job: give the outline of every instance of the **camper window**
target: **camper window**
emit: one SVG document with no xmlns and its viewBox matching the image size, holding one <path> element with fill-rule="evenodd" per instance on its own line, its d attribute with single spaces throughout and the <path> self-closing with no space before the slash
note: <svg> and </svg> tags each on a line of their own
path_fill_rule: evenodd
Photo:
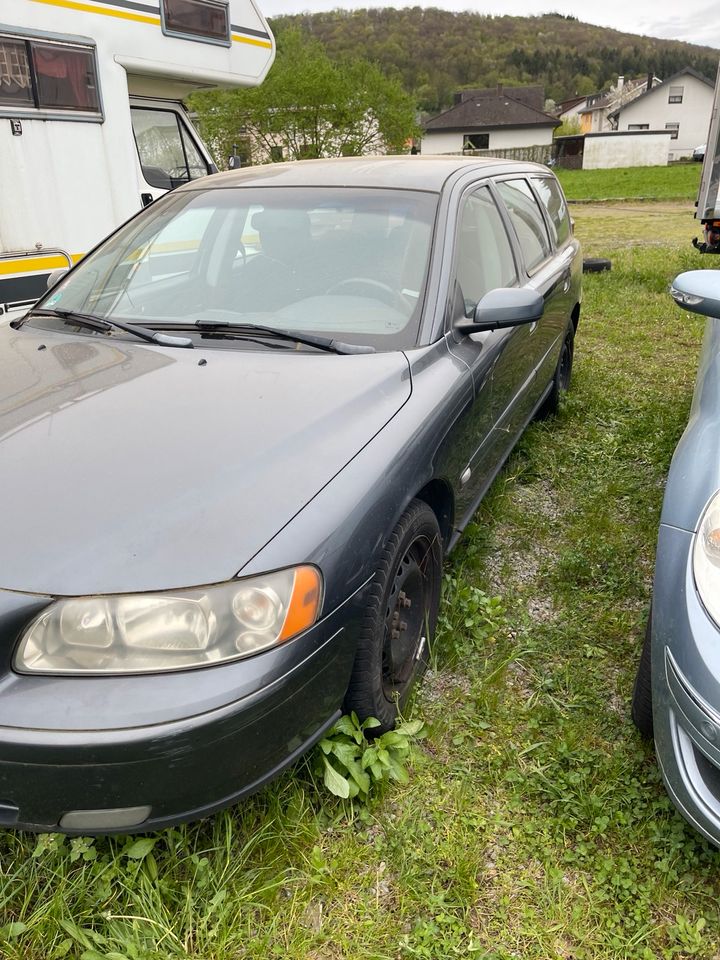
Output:
<svg viewBox="0 0 720 960">
<path fill-rule="evenodd" d="M 49 111 L 77 111 L 99 114 L 100 110 L 94 48 L 29 39 L 0 37 L 0 104 Z"/>
<path fill-rule="evenodd" d="M 143 175 L 148 184 L 157 188 L 168 190 L 209 173 L 208 165 L 195 145 L 177 113 L 173 110 L 133 107 L 131 111 L 133 128 Z"/>
<path fill-rule="evenodd" d="M 230 26 L 228 4 L 225 0 L 161 0 L 163 33 L 186 38 L 226 44 L 230 44 Z"/>
</svg>

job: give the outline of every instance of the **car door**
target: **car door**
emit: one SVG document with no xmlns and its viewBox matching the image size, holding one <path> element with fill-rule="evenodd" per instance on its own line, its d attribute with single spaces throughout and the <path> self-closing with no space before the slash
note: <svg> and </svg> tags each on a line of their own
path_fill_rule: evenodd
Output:
<svg viewBox="0 0 720 960">
<path fill-rule="evenodd" d="M 507 229 L 489 186 L 485 183 L 471 188 L 461 197 L 454 240 L 453 259 L 446 316 L 448 345 L 452 353 L 466 364 L 472 377 L 473 393 L 472 407 L 458 426 L 454 442 L 456 449 L 455 462 L 462 463 L 455 513 L 460 521 L 473 509 L 491 481 L 502 459 L 507 437 L 496 432 L 493 406 L 493 369 L 509 331 L 485 332 L 462 336 L 452 332 L 453 325 L 464 317 L 472 316 L 476 303 L 491 289 L 518 285 L 517 263 Z"/>
<path fill-rule="evenodd" d="M 546 342 L 550 345 L 537 370 L 537 375 L 540 385 L 547 384 L 553 377 L 559 356 L 562 341 L 579 293 L 572 283 L 572 270 L 578 244 L 574 239 L 567 204 L 559 183 L 552 174 L 529 177 L 530 183 L 540 203 L 549 230 L 554 253 L 553 274 L 555 281 L 552 296 L 546 299 L 546 314 L 544 320 L 548 336 Z"/>
<path fill-rule="evenodd" d="M 154 101 L 131 97 L 131 117 L 138 158 L 138 175 L 141 203 L 146 205 L 179 185 L 215 172 L 216 168 L 204 151 L 192 129 L 181 105 L 170 101 Z"/>
<path fill-rule="evenodd" d="M 553 252 L 547 222 L 526 176 L 497 180 L 495 185 L 515 234 L 523 262 L 523 284 L 541 294 L 545 303 L 543 317 L 535 323 L 522 325 L 509 331 L 502 353 L 495 366 L 493 381 L 493 408 L 498 428 L 506 431 L 512 444 L 531 417 L 550 379 L 557 360 L 555 346 L 563 329 L 561 300 L 565 283 L 569 290 L 569 263 L 566 268 Z M 521 370 L 525 373 L 521 383 L 517 377 Z"/>
</svg>

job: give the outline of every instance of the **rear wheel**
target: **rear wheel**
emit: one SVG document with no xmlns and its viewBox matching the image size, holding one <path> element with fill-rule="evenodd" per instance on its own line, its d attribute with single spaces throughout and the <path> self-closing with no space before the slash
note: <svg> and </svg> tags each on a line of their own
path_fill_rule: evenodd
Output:
<svg viewBox="0 0 720 960">
<path fill-rule="evenodd" d="M 574 329 L 571 324 L 566 333 L 554 375 L 550 392 L 536 415 L 536 419 L 541 420 L 546 419 L 557 414 L 559 408 L 561 396 L 569 389 L 571 379 L 574 353 Z"/>
<path fill-rule="evenodd" d="M 653 737 L 652 685 L 651 664 L 651 640 L 652 608 L 648 620 L 642 651 L 635 680 L 632 697 L 631 714 L 633 722 L 643 737 L 649 739 Z"/>
<path fill-rule="evenodd" d="M 355 662 L 346 698 L 346 709 L 355 711 L 362 720 L 372 715 L 381 722 L 380 732 L 391 729 L 408 698 L 415 682 L 424 672 L 437 620 L 441 585 L 443 552 L 440 532 L 434 512 L 424 501 L 413 500 L 403 514 L 384 547 L 379 568 L 371 585 L 365 618 L 358 642 Z"/>
</svg>

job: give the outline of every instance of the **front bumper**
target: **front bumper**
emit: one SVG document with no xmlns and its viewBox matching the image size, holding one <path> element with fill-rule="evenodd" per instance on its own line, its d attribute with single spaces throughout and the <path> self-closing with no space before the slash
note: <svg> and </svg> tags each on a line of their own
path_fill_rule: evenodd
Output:
<svg viewBox="0 0 720 960">
<path fill-rule="evenodd" d="M 10 669 L 11 654 L 23 625 L 48 601 L 0 590 L 0 827 L 87 834 L 153 830 L 207 815 L 258 789 L 309 748 L 338 716 L 351 671 L 366 587 L 305 633 L 275 649 L 234 663 L 173 673 L 127 677 L 72 677 L 20 676 Z M 113 811 L 118 827 L 97 826 L 97 811 Z"/>
<path fill-rule="evenodd" d="M 661 526 L 657 550 L 652 619 L 652 692 L 656 754 L 667 790 L 673 802 L 689 823 L 715 845 L 720 847 L 720 631 L 706 613 L 695 590 L 691 564 L 693 534 L 673 527 Z"/>
</svg>

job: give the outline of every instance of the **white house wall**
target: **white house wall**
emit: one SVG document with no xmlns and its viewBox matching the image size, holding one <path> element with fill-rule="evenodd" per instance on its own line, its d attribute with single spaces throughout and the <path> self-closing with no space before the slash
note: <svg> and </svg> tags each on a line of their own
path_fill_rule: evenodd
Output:
<svg viewBox="0 0 720 960">
<path fill-rule="evenodd" d="M 618 120 L 618 130 L 628 130 L 630 125 L 648 124 L 650 130 L 663 130 L 666 123 L 679 123 L 678 140 L 670 140 L 668 157 L 672 160 L 690 156 L 694 148 L 706 141 L 710 121 L 713 98 L 713 88 L 689 75 L 683 75 L 674 80 L 671 86 L 683 86 L 683 103 L 668 103 L 670 84 L 665 83 L 655 88 L 646 96 L 625 106 L 621 111 Z"/>
<path fill-rule="evenodd" d="M 512 148 L 552 144 L 552 127 L 543 127 L 533 126 L 522 128 L 493 130 L 489 132 L 489 149 L 508 149 Z"/>
<path fill-rule="evenodd" d="M 531 126 L 531 127 L 501 129 L 486 131 L 489 135 L 489 150 L 495 150 L 538 145 L 547 145 L 552 143 L 552 128 L 546 127 Z M 423 136 L 421 147 L 421 152 L 426 155 L 458 153 L 462 152 L 465 133 L 461 132 L 430 131 Z"/>
<path fill-rule="evenodd" d="M 459 153 L 462 151 L 464 135 L 459 132 L 428 132 L 422 137 L 421 150 L 422 153 L 431 155 L 438 154 Z"/>
<path fill-rule="evenodd" d="M 666 166 L 668 161 L 668 144 L 671 142 L 667 133 L 659 132 L 657 133 L 639 133 L 639 135 L 610 133 L 606 135 L 588 136 L 584 140 L 583 169 L 601 169 L 638 166 Z"/>
</svg>

